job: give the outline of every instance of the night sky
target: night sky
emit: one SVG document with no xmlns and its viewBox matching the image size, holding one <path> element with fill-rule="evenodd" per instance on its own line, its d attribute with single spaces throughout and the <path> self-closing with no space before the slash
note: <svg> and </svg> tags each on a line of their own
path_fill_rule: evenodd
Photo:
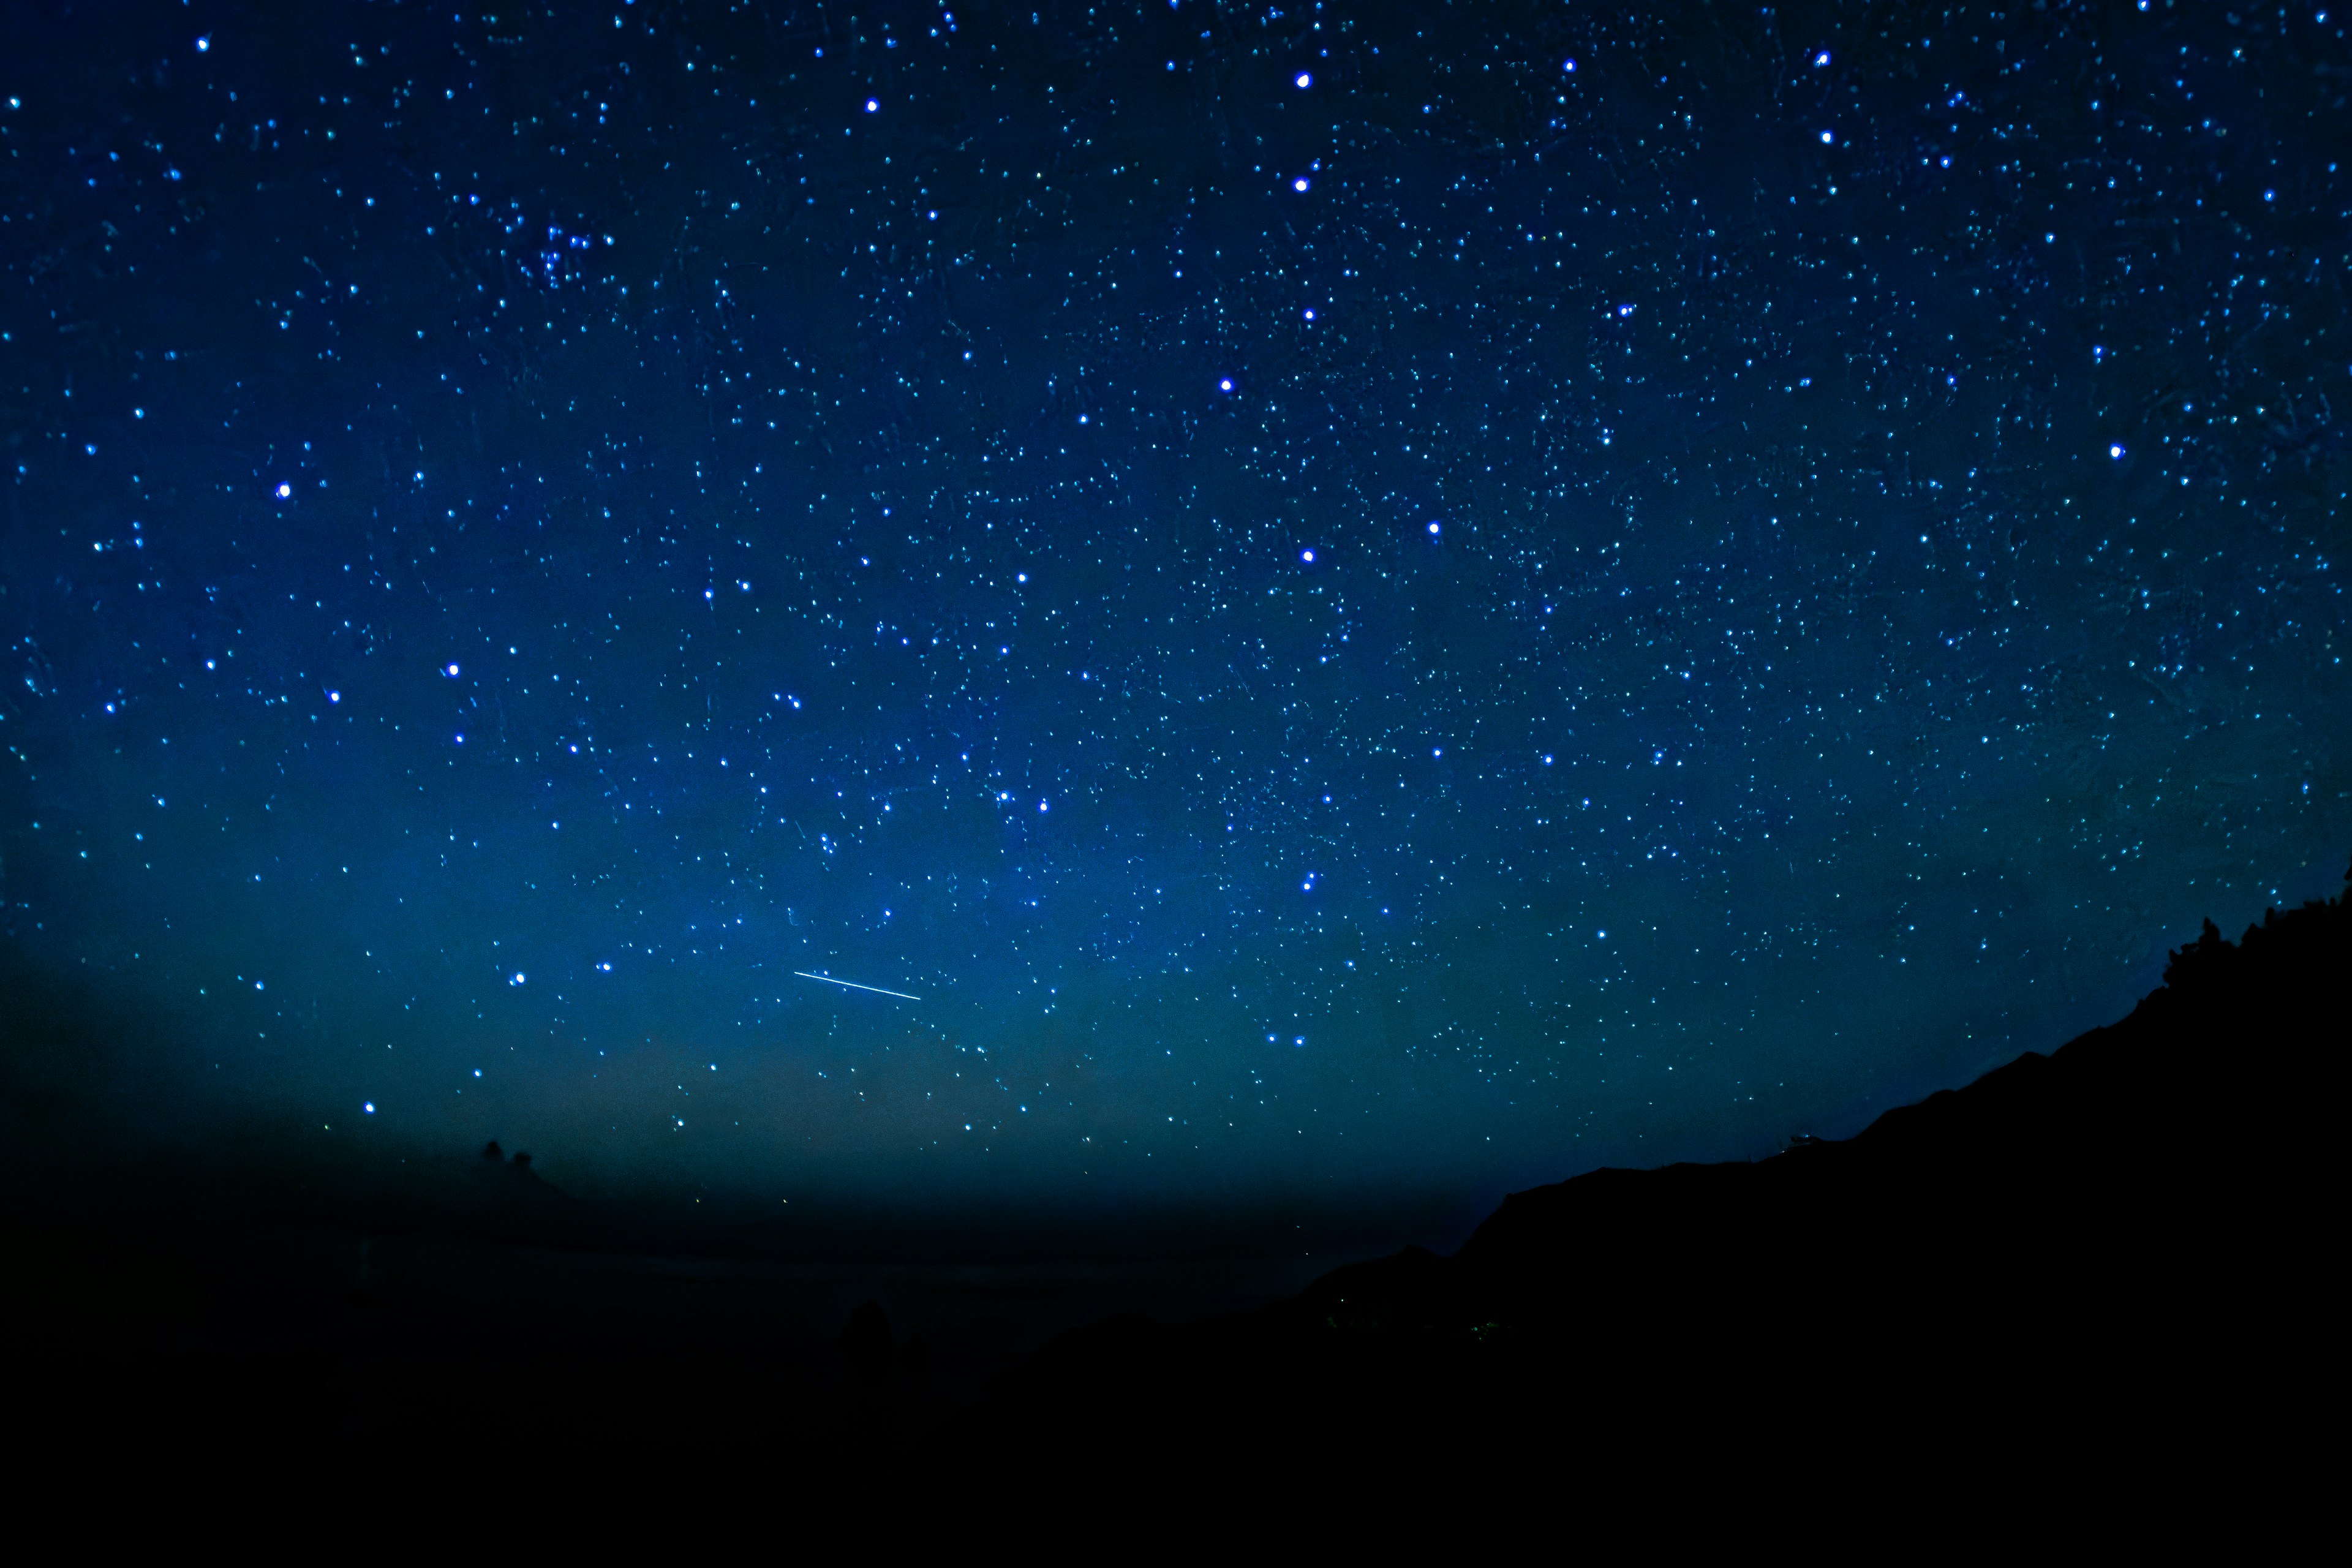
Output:
<svg viewBox="0 0 2352 1568">
<path fill-rule="evenodd" d="M 2346 20 L 2322 5 L 1679 6 L 1640 21 L 1592 5 L 451 4 L 252 5 L 18 5 L 0 24 L 0 883 L 12 986 L 100 999 L 121 1033 L 73 1085 L 125 1140 L 303 1139 L 387 1162 L 521 1145 L 569 1189 L 1013 1208 L 1353 1202 L 1502 1191 L 1597 1166 L 1769 1153 L 2119 1015 L 2182 938 L 2336 886 L 2347 849 L 2347 328 Z"/>
</svg>

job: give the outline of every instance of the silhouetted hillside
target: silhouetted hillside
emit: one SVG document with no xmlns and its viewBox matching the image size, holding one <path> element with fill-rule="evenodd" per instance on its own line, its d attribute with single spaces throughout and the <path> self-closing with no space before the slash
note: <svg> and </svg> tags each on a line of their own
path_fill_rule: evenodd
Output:
<svg viewBox="0 0 2352 1568">
<path fill-rule="evenodd" d="M 2329 1173 L 2352 906 L 2342 899 L 2270 917 L 2232 945 L 2210 926 L 2126 1020 L 1882 1117 L 1858 1136 L 1743 1163 L 1600 1172 L 1512 1196 L 1449 1258 L 1417 1250 L 1339 1270 L 1276 1306 L 1172 1328 L 1129 1316 L 1068 1333 L 1017 1362 L 1022 1318 L 1117 1280 L 961 1268 L 920 1270 L 632 1251 L 581 1220 L 582 1208 L 495 1144 L 417 1190 L 442 1195 L 361 1220 L 298 1205 L 22 1205 L 0 1224 L 6 1326 L 26 1354 L 12 1389 L 26 1422 L 58 1436 L 163 1450 L 313 1449 L 317 1436 L 381 1453 L 430 1453 L 487 1410 L 527 1427 L 533 1456 L 571 1460 L 662 1453 L 757 1469 L 933 1463 L 957 1476 L 1003 1462 L 1032 1475 L 1180 1458 L 1296 1478 L 1368 1464 L 1665 1458 L 1750 1466 L 1865 1447 L 1902 1460 L 1973 1442 L 1984 1457 L 2257 1428 L 2256 1404 L 2318 1397 L 2306 1352 L 2336 1224 Z"/>
<path fill-rule="evenodd" d="M 1884 1116 L 1851 1141 L 1805 1143 L 1760 1162 L 1599 1172 L 1511 1196 L 1450 1258 L 1416 1249 L 1334 1272 L 1296 1299 L 1245 1316 L 1172 1329 L 1132 1319 L 1062 1337 L 1007 1381 L 979 1426 L 1086 1453 L 1260 1450 L 1269 1462 L 1446 1444 L 1446 1435 L 1520 1433 L 1537 1420 L 1586 1436 L 1746 1442 L 1760 1432 L 1906 1443 L 2034 1423 L 2039 1443 L 2072 1424 L 2176 1430 L 2182 1410 L 2251 1393 L 2312 1312 L 2321 1251 L 2336 1233 L 2330 1170 L 2336 1063 L 2347 1042 L 2345 978 L 2352 973 L 2352 900 L 2267 915 L 2235 945 L 2214 930 L 2171 957 L 2163 984 L 2122 1021 Z"/>
</svg>

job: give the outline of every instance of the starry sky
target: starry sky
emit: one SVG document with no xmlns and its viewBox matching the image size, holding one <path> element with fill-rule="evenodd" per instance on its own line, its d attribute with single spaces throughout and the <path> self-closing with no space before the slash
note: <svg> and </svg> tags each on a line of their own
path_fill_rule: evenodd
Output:
<svg viewBox="0 0 2352 1568">
<path fill-rule="evenodd" d="M 0 24 L 0 894 L 12 986 L 100 998 L 120 1037 L 79 1072 L 125 1137 L 334 1139 L 373 1157 L 523 1145 L 561 1184 L 1014 1206 L 1486 1196 L 1605 1163 L 1748 1156 L 1829 1132 L 2123 1012 L 2185 935 L 2335 887 L 2347 852 L 2347 331 L 2346 21 L 2323 5 L 1669 5 L 1637 19 L 1585 5 L 384 3 L 329 7 L 149 3 L 14 7 Z"/>
</svg>

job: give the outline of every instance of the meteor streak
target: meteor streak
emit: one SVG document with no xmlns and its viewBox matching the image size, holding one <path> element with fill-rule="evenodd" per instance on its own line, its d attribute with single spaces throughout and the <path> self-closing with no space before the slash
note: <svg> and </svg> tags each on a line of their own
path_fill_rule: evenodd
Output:
<svg viewBox="0 0 2352 1568">
<path fill-rule="evenodd" d="M 908 1000 L 921 1000 L 919 996 L 833 978 L 829 976 L 803 972 L 792 972 L 798 977 L 806 978 L 852 989 L 856 989 Z"/>
</svg>

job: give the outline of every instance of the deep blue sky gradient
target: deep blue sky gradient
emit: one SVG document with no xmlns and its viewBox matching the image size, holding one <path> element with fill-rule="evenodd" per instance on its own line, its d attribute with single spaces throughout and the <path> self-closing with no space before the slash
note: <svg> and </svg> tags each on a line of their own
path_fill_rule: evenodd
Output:
<svg viewBox="0 0 2352 1568">
<path fill-rule="evenodd" d="M 7 18 L 0 118 L 0 880 L 9 960 L 145 1021 L 90 1089 L 125 1135 L 204 1139 L 255 1121 L 402 1152 L 521 1143 L 567 1185 L 1018 1205 L 1496 1192 L 1604 1163 L 1739 1156 L 1830 1131 L 2119 1012 L 2205 913 L 2232 922 L 2336 885 L 2352 831 L 2345 742 L 2347 179 L 2327 151 L 2352 61 L 2326 9 L 1685 6 L 1641 23 L 1560 6 L 53 6 Z"/>
</svg>

